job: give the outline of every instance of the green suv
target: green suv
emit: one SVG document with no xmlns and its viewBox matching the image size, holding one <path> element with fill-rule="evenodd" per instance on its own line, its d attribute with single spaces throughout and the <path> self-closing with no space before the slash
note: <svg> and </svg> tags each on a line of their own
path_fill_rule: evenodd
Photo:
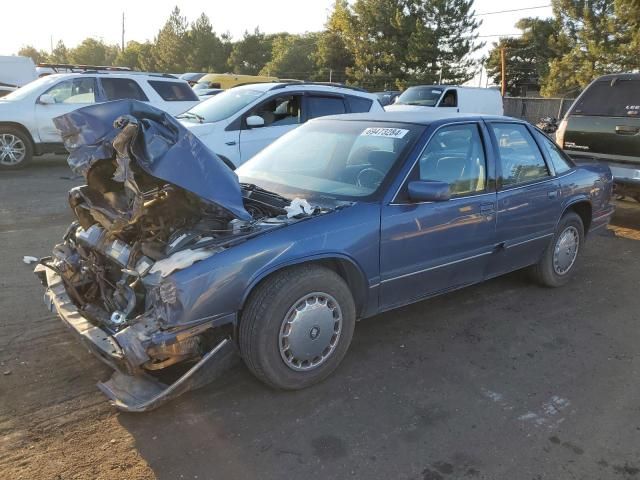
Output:
<svg viewBox="0 0 640 480">
<path fill-rule="evenodd" d="M 578 163 L 597 161 L 607 163 L 613 174 L 618 194 L 631 196 L 640 202 L 640 73 L 607 75 L 600 77 L 591 83 L 576 100 L 561 123 L 556 133 L 556 142 L 562 148 Z"/>
</svg>

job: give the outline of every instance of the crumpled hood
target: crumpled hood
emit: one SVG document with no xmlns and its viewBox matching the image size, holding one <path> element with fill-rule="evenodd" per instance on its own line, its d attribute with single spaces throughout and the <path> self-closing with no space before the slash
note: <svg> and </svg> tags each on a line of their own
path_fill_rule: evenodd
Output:
<svg viewBox="0 0 640 480">
<path fill-rule="evenodd" d="M 74 172 L 85 176 L 96 161 L 115 158 L 116 153 L 112 143 L 114 139 L 122 130 L 113 124 L 122 117 L 132 117 L 141 125 L 137 135 L 131 145 L 130 155 L 137 165 L 148 174 L 182 188 L 224 209 L 240 220 L 248 220 L 252 218 L 244 208 L 240 184 L 236 175 L 225 163 L 205 146 L 177 120 L 168 113 L 136 100 L 120 100 L 84 107 L 53 119 L 54 124 L 61 134 L 69 154 L 68 163 Z"/>
</svg>

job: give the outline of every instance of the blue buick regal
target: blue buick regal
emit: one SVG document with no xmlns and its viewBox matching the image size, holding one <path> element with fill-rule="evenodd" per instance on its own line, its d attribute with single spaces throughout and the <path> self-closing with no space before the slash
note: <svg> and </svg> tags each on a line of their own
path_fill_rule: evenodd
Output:
<svg viewBox="0 0 640 480">
<path fill-rule="evenodd" d="M 97 385 L 119 409 L 142 412 L 216 377 L 238 358 L 264 383 L 280 389 L 300 389 L 320 381 L 333 372 L 347 352 L 357 320 L 526 267 L 540 284 L 555 288 L 566 283 L 573 274 L 588 233 L 607 225 L 612 213 L 612 174 L 605 165 L 577 166 L 539 130 L 515 118 L 405 112 L 344 115 L 313 120 L 279 139 L 234 172 L 169 115 L 137 101 L 119 101 L 83 108 L 54 120 L 70 152 L 69 165 L 87 181 L 69 192 L 69 203 L 76 219 L 49 257 L 42 258 L 35 271 L 45 284 L 47 303 L 96 355 L 116 370 L 110 380 Z M 162 382 L 160 372 L 172 372 L 173 382 Z"/>
</svg>

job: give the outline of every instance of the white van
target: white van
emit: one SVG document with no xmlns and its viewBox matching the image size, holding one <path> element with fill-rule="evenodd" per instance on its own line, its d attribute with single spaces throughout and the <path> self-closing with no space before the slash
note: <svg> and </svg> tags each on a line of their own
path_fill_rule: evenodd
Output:
<svg viewBox="0 0 640 480">
<path fill-rule="evenodd" d="M 0 97 L 5 95 L 18 88 L 36 79 L 37 77 L 35 66 L 31 58 L 22 56 L 0 56 Z"/>
<path fill-rule="evenodd" d="M 424 85 L 411 87 L 404 91 L 396 100 L 394 104 L 384 108 L 388 111 L 417 110 L 428 108 L 437 108 L 441 110 L 461 113 L 495 115 L 503 115 L 503 103 L 499 89 L 440 85 Z"/>
</svg>

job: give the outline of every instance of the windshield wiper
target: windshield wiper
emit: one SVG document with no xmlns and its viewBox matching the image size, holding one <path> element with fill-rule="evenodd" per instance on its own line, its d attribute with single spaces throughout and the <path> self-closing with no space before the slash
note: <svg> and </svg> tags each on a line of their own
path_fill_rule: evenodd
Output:
<svg viewBox="0 0 640 480">
<path fill-rule="evenodd" d="M 270 195 L 284 202 L 289 203 L 291 202 L 291 200 L 281 195 L 271 191 L 265 189 L 254 184 L 248 183 L 240 183 L 241 187 L 245 189 L 250 191 L 254 191 Z"/>
<path fill-rule="evenodd" d="M 195 113 L 188 111 L 177 116 L 176 118 L 194 118 L 200 122 L 198 123 L 203 123 L 204 121 L 204 117 L 196 113 Z"/>
</svg>

